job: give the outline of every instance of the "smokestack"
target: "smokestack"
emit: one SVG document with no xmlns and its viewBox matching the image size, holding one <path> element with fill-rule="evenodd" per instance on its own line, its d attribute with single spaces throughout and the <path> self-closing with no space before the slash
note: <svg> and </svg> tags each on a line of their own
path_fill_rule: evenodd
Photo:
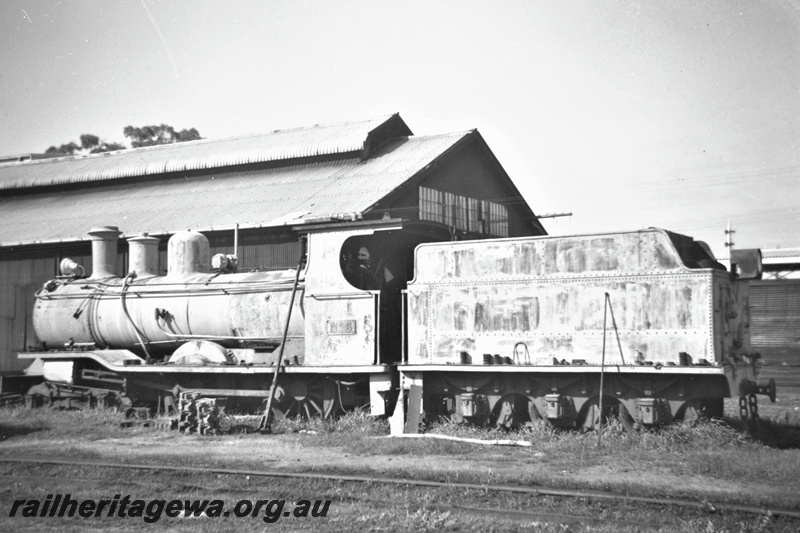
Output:
<svg viewBox="0 0 800 533">
<path fill-rule="evenodd" d="M 158 275 L 158 247 L 160 240 L 155 237 L 150 237 L 146 232 L 135 237 L 128 239 L 129 249 L 129 264 L 128 273 L 135 272 L 138 278 Z"/>
<path fill-rule="evenodd" d="M 105 226 L 91 229 L 88 233 L 92 238 L 92 259 L 93 269 L 90 279 L 99 279 L 119 276 L 115 273 L 117 259 L 118 240 L 120 232 L 116 226 Z"/>
</svg>

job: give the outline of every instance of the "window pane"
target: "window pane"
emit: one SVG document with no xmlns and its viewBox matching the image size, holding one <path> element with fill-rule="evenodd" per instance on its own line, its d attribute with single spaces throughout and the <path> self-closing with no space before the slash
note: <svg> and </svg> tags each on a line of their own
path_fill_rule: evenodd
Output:
<svg viewBox="0 0 800 533">
<path fill-rule="evenodd" d="M 475 233 L 483 233 L 503 237 L 508 236 L 508 211 L 506 207 L 494 202 L 486 201 L 424 187 L 419 187 L 419 216 L 421 220 L 429 220 L 446 224 L 459 230 Z"/>
</svg>

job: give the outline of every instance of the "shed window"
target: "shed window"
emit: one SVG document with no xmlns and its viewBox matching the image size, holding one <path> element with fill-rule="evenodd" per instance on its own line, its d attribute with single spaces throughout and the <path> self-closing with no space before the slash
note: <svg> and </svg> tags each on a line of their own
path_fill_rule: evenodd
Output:
<svg viewBox="0 0 800 533">
<path fill-rule="evenodd" d="M 504 237 L 508 236 L 508 212 L 505 206 L 498 203 L 485 200 L 481 200 L 425 187 L 419 187 L 419 215 L 421 220 L 428 220 L 442 223 L 463 231 Z"/>
</svg>

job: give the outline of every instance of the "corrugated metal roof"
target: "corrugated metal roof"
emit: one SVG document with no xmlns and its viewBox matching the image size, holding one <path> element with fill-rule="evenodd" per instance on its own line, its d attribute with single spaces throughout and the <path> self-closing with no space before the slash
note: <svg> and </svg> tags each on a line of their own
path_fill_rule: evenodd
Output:
<svg viewBox="0 0 800 533">
<path fill-rule="evenodd" d="M 766 271 L 797 271 L 796 265 L 800 263 L 800 248 L 786 248 L 784 249 L 761 249 L 762 259 L 762 263 Z M 717 260 L 729 269 L 730 267 L 730 257 L 725 257 Z"/>
<path fill-rule="evenodd" d="M 194 141 L 100 154 L 33 161 L 21 163 L 0 164 L 0 190 L 69 184 L 206 169 L 265 162 L 297 159 L 338 154 L 343 155 L 364 152 L 369 134 L 391 120 L 402 121 L 397 114 L 367 120 L 282 130 L 242 137 Z"/>
<path fill-rule="evenodd" d="M 398 138 L 388 142 L 366 160 L 354 158 L 259 170 L 210 172 L 201 176 L 174 177 L 134 183 L 116 181 L 54 193 L 30 191 L 23 195 L 0 197 L 0 247 L 40 242 L 74 241 L 84 239 L 89 228 L 102 225 L 117 225 L 127 236 L 146 231 L 155 234 L 187 229 L 232 228 L 236 223 L 243 227 L 271 227 L 354 213 L 362 213 L 421 171 L 461 140 L 476 132 L 472 131 L 432 136 Z"/>
<path fill-rule="evenodd" d="M 796 262 L 800 261 L 800 248 L 785 248 L 769 249 L 761 248 L 762 260 L 766 263 L 771 262 L 775 263 L 792 262 Z M 721 262 L 729 263 L 730 259 L 729 257 L 725 257 L 717 259 Z"/>
<path fill-rule="evenodd" d="M 773 262 L 777 263 L 792 262 L 800 262 L 800 248 L 786 248 L 784 249 L 762 249 L 762 256 L 765 262 Z"/>
</svg>

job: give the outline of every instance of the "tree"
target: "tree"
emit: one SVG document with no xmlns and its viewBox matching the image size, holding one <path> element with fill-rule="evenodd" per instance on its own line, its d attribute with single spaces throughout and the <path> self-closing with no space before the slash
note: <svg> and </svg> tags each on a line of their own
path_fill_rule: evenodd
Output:
<svg viewBox="0 0 800 533">
<path fill-rule="evenodd" d="M 45 152 L 45 154 L 54 157 L 65 155 L 74 155 L 76 151 L 80 150 L 80 147 L 73 142 L 67 144 L 63 144 L 59 147 L 53 146 L 49 147 Z"/>
<path fill-rule="evenodd" d="M 123 131 L 124 135 L 131 140 L 131 146 L 134 148 L 182 142 L 201 139 L 198 130 L 194 128 L 177 131 L 171 126 L 164 124 L 159 125 L 151 125 L 140 127 L 126 126 Z"/>
<path fill-rule="evenodd" d="M 80 146 L 74 142 L 63 144 L 58 147 L 54 146 L 49 147 L 45 152 L 46 155 L 54 157 L 78 155 L 89 153 L 98 153 L 121 150 L 125 150 L 127 146 L 117 143 L 101 141 L 98 136 L 90 134 L 84 134 L 80 136 Z"/>
<path fill-rule="evenodd" d="M 118 143 L 113 143 L 101 142 L 98 136 L 87 134 L 82 134 L 80 138 L 82 148 L 89 153 L 98 153 L 121 150 L 125 150 L 127 148 L 123 145 Z"/>
<path fill-rule="evenodd" d="M 177 131 L 171 126 L 163 124 L 158 126 L 150 126 L 138 127 L 128 126 L 123 129 L 124 136 L 130 139 L 133 148 L 156 145 L 182 142 L 201 139 L 199 132 L 194 128 Z M 51 146 L 45 151 L 46 155 L 53 157 L 100 153 L 128 149 L 125 145 L 119 143 L 102 141 L 98 136 L 91 134 L 82 134 L 80 138 L 80 145 L 72 142 L 58 146 Z"/>
</svg>

